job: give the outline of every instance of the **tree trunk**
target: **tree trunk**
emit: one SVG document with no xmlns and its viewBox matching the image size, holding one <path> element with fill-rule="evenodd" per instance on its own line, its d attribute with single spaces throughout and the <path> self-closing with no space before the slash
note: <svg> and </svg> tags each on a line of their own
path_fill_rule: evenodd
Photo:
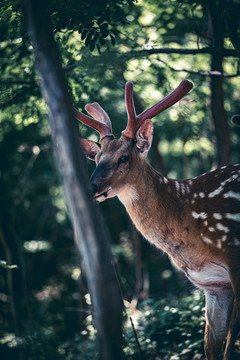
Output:
<svg viewBox="0 0 240 360">
<path fill-rule="evenodd" d="M 230 136 L 229 127 L 224 107 L 223 77 L 219 76 L 211 76 L 210 80 L 211 96 L 211 109 L 215 135 L 216 139 L 216 165 L 219 166 L 228 165 L 230 161 Z M 223 39 L 224 23 L 219 3 L 215 0 L 209 0 L 207 4 L 209 11 L 209 19 L 211 30 L 210 30 L 212 41 L 212 47 L 216 49 L 216 53 L 211 54 L 211 71 L 223 72 Z"/>
<path fill-rule="evenodd" d="M 83 156 L 80 150 L 77 132 L 77 123 L 74 119 L 71 100 L 68 95 L 67 81 L 61 66 L 61 61 L 55 41 L 49 17 L 46 11 L 47 0 L 23 0 L 28 29 L 35 53 L 36 65 L 40 74 L 43 93 L 50 110 L 50 123 L 55 153 L 58 160 L 63 181 L 66 199 L 74 229 L 76 245 L 82 256 L 85 268 L 93 309 L 94 324 L 97 330 L 97 341 L 100 359 L 109 360 L 121 359 L 122 333 L 122 305 L 119 288 L 115 276 L 111 254 L 106 232 L 100 220 L 100 216 L 88 193 L 86 173 Z"/>
</svg>

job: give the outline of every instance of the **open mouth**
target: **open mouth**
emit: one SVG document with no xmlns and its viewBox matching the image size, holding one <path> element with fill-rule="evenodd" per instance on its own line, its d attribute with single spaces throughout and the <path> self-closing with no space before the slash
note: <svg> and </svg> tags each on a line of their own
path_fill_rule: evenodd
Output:
<svg viewBox="0 0 240 360">
<path fill-rule="evenodd" d="M 94 196 L 94 200 L 97 202 L 101 202 L 105 200 L 108 196 L 108 195 L 112 189 L 110 186 L 106 191 L 100 194 L 98 194 Z"/>
</svg>

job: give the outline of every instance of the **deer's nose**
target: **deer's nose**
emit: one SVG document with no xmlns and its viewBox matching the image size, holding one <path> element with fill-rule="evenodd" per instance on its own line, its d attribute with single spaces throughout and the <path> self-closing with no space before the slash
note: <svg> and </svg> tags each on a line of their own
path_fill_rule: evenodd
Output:
<svg viewBox="0 0 240 360">
<path fill-rule="evenodd" d="M 92 196 L 94 196 L 97 192 L 98 188 L 96 184 L 92 183 L 89 188 L 89 190 Z"/>
</svg>

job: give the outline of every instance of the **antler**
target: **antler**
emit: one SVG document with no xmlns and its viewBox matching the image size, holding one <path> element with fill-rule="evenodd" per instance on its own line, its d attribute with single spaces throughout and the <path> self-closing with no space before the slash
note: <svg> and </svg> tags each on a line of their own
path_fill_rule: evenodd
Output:
<svg viewBox="0 0 240 360">
<path fill-rule="evenodd" d="M 95 103 L 88 104 L 84 107 L 88 113 L 94 117 L 94 118 L 88 116 L 80 112 L 76 109 L 74 109 L 76 118 L 81 122 L 90 127 L 98 131 L 101 137 L 100 142 L 102 141 L 104 137 L 109 136 L 113 136 L 112 131 L 111 121 L 109 117 L 99 104 L 95 102 Z"/>
<path fill-rule="evenodd" d="M 193 85 L 189 80 L 183 80 L 177 88 L 165 98 L 154 105 L 140 114 L 136 116 L 134 104 L 133 99 L 133 86 L 132 82 L 127 82 L 125 89 L 125 97 L 126 105 L 128 116 L 128 123 L 126 129 L 121 133 L 125 136 L 129 138 L 134 139 L 138 129 L 145 120 L 151 119 L 174 104 L 181 99 L 192 89 Z"/>
</svg>

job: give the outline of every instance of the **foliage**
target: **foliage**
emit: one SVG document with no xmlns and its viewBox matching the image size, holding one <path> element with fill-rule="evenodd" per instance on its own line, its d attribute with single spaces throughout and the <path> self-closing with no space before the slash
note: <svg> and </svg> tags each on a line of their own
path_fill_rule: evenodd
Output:
<svg viewBox="0 0 240 360">
<path fill-rule="evenodd" d="M 197 290 L 191 295 L 178 299 L 162 299 L 158 301 L 151 299 L 146 300 L 140 305 L 139 310 L 134 314 L 128 314 L 132 316 L 141 349 L 144 354 L 144 359 L 153 359 L 158 357 L 162 358 L 166 355 L 169 360 L 173 355 L 175 359 L 192 359 L 194 354 L 203 352 L 204 309 L 204 300 L 202 295 Z M 135 339 L 133 335 L 132 329 L 130 324 L 128 324 L 126 337 L 127 343 L 125 350 L 128 359 L 135 359 L 138 352 Z"/>
<path fill-rule="evenodd" d="M 94 333 L 88 306 L 87 289 L 83 273 L 84 267 L 76 254 L 71 226 L 68 218 L 60 176 L 54 162 L 46 108 L 40 92 L 38 76 L 35 71 L 32 48 L 27 35 L 19 2 L 13 0 L 2 2 L 0 9 L 0 67 L 1 71 L 0 90 L 0 229 L 7 240 L 8 247 L 4 246 L 4 240 L 0 231 L 0 307 L 0 333 L 2 337 L 0 352 L 5 358 L 42 359 L 75 359 L 80 352 L 83 359 L 95 358 Z M 114 134 L 118 137 L 126 124 L 126 114 L 124 100 L 124 85 L 127 79 L 134 82 L 136 108 L 139 113 L 169 93 L 186 77 L 194 83 L 194 90 L 177 105 L 154 119 L 154 136 L 156 140 L 148 160 L 159 170 L 174 178 L 185 178 L 195 176 L 210 169 L 214 161 L 214 143 L 209 102 L 210 92 L 210 78 L 199 74 L 210 70 L 210 54 L 186 55 L 148 52 L 162 48 L 187 49 L 200 49 L 211 45 L 206 7 L 206 1 L 140 1 L 114 0 L 96 1 L 69 1 L 48 1 L 55 34 L 61 53 L 74 105 L 82 111 L 86 103 L 95 101 L 99 102 L 112 118 Z M 100 205 L 112 241 L 113 249 L 120 275 L 124 299 L 130 302 L 135 298 L 148 299 L 132 314 L 142 350 L 148 359 L 158 356 L 178 356 L 182 359 L 189 358 L 196 352 L 202 352 L 202 300 L 189 295 L 189 286 L 181 280 L 167 258 L 140 239 L 136 245 L 131 226 L 123 208 L 115 198 Z M 11 293 L 8 275 L 14 276 L 21 273 L 23 295 L 18 297 L 21 309 L 19 316 L 25 325 L 17 337 L 9 300 Z M 224 78 L 224 101 L 229 120 L 234 113 L 240 113 L 239 77 Z M 137 347 L 128 321 L 125 328 L 125 352 L 130 359 L 137 359 Z M 239 161 L 240 130 L 231 126 L 231 140 L 232 162 Z M 226 57 L 223 65 L 225 74 L 232 75 L 238 71 L 239 59 L 232 57 Z M 97 141 L 97 134 L 89 128 L 79 125 L 81 136 Z M 225 27 L 224 48 L 233 49 Z M 138 266 L 142 275 L 141 288 L 136 283 Z M 237 26 L 240 12 L 231 9 Z M 94 169 L 93 163 L 88 163 L 89 174 Z M 7 257 L 9 252 L 14 255 L 11 263 Z M 18 269 L 8 270 L 16 264 Z"/>
<path fill-rule="evenodd" d="M 1 267 L 8 270 L 16 269 L 19 267 L 16 265 L 8 265 L 6 261 L 0 260 L 0 267 Z"/>
<path fill-rule="evenodd" d="M 137 335 L 143 355 L 145 360 L 156 359 L 162 359 L 167 355 L 170 360 L 172 356 L 176 359 L 192 359 L 194 354 L 203 352 L 203 331 L 204 327 L 203 314 L 203 310 L 204 303 L 203 298 L 197 290 L 193 294 L 181 299 L 165 299 L 157 300 L 149 299 L 140 304 L 139 308 L 133 310 L 127 309 L 126 321 L 124 329 L 125 339 L 124 352 L 127 360 L 138 359 L 138 351 L 130 322 L 130 316 L 132 317 Z M 0 340 L 0 353 L 4 355 L 7 359 L 29 359 L 41 360 L 50 357 L 57 360 L 65 359 L 71 360 L 77 357 L 86 360 L 96 358 L 95 337 L 94 332 L 90 331 L 89 336 L 85 335 L 86 331 L 83 331 L 80 335 L 76 335 L 66 341 L 57 340 L 55 335 L 49 327 L 44 327 L 42 333 L 35 332 L 33 335 L 29 335 L 25 337 L 18 337 L 13 334 L 7 334 Z M 91 317 L 86 318 L 86 328 L 91 329 L 92 325 Z"/>
<path fill-rule="evenodd" d="M 53 1 L 50 3 L 49 10 L 52 15 L 52 21 L 56 31 L 61 31 L 67 29 L 77 31 L 81 36 L 81 40 L 84 40 L 85 46 L 89 46 L 90 51 L 93 51 L 96 46 L 100 54 L 100 48 L 106 44 L 106 38 L 110 37 L 112 45 L 115 45 L 115 36 L 120 33 L 115 29 L 120 22 L 124 26 L 127 21 L 124 12 L 124 7 L 131 4 L 134 0 L 118 0 L 84 1 L 68 0 L 70 1 Z"/>
</svg>

